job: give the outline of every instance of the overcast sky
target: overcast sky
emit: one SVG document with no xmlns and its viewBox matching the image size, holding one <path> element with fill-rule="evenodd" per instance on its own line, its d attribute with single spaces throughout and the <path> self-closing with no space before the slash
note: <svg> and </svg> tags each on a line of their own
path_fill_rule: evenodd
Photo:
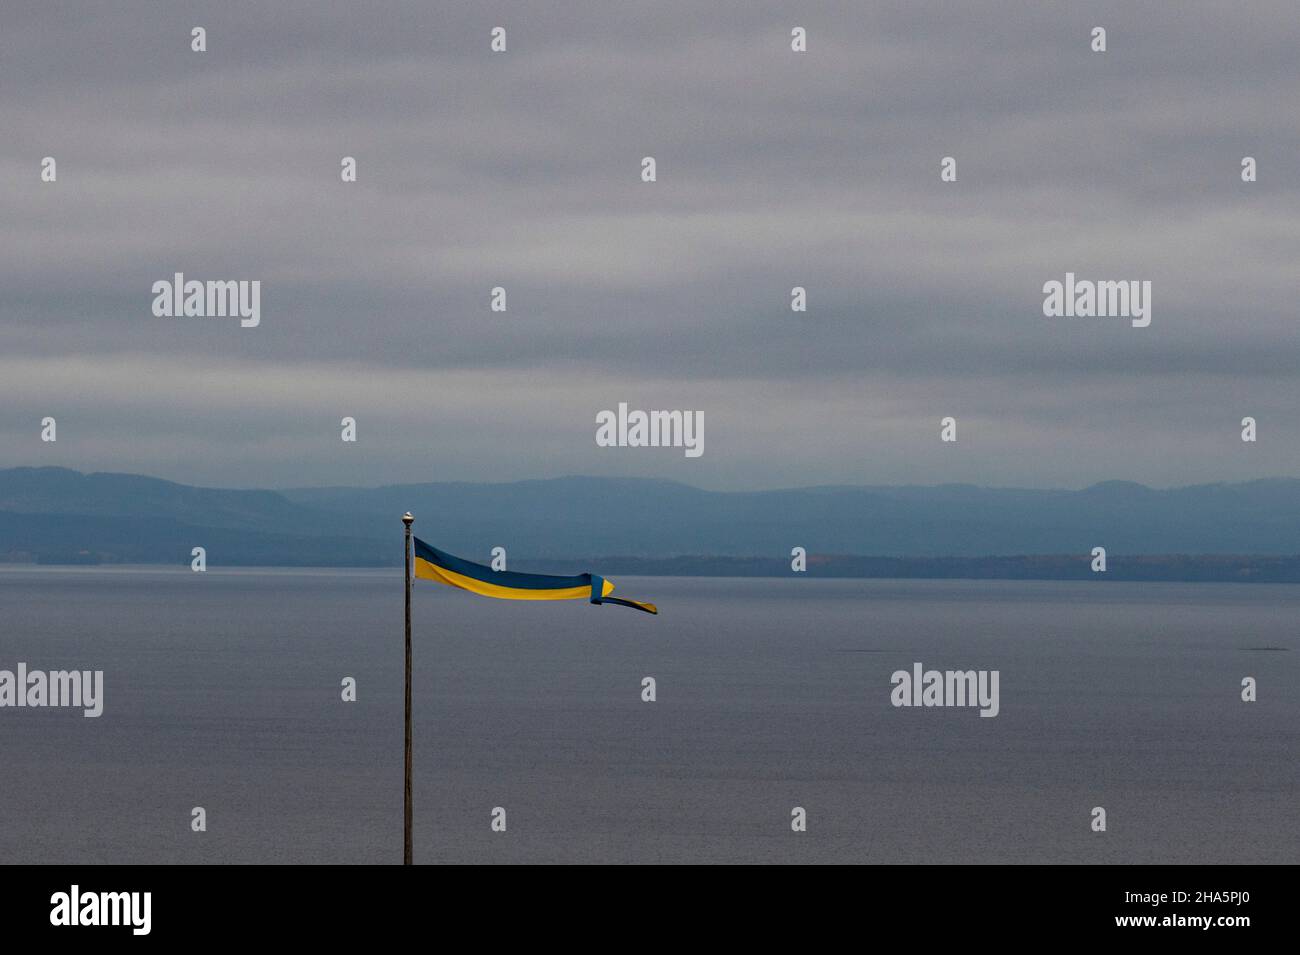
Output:
<svg viewBox="0 0 1300 955">
<path fill-rule="evenodd" d="M 1300 12 L 1293 1 L 1226 3 L 660 2 L 60 3 L 5 2 L 0 29 L 0 466 L 47 464 L 137 472 L 222 487 L 525 479 L 573 474 L 660 476 L 720 490 L 839 483 L 976 483 L 1071 488 L 1110 478 L 1165 485 L 1300 474 L 1300 89 Z M 179 270 L 189 278 L 261 280 L 262 326 L 244 330 L 236 319 L 154 317 L 151 284 Z M 1121 319 L 1045 318 L 1042 285 L 1070 270 L 1082 278 L 1151 280 L 1152 325 L 1142 330 Z M 595 414 L 618 405 L 703 412 L 705 453 L 596 447 Z M 957 417 L 958 443 L 939 443 L 939 418 Z M 340 182 L 340 157 L 357 157 L 359 182 Z M 957 157 L 958 182 L 939 182 L 940 157 Z M 808 313 L 790 312 L 790 288 L 808 288 Z M 658 183 L 640 182 L 641 157 L 657 158 Z M 358 419 L 357 444 L 339 440 L 342 416 Z M 793 26 L 808 28 L 808 53 L 790 52 Z M 1107 27 L 1108 52 L 1089 50 L 1091 27 Z M 56 157 L 58 183 L 40 182 L 41 157 Z M 507 288 L 509 312 L 489 311 L 492 287 Z M 40 418 L 58 419 L 57 443 L 40 442 Z M 1257 444 L 1239 440 L 1244 415 L 1259 420 Z M 1240 160 L 1257 157 L 1259 182 L 1241 182 Z M 507 29 L 508 52 L 489 52 L 492 27 Z M 192 27 L 206 27 L 208 52 L 190 51 Z"/>
</svg>

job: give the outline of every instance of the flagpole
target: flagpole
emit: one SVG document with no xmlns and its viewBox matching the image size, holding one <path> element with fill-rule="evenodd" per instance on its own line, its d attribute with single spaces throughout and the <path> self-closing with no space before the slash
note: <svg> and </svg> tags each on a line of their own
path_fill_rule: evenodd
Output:
<svg viewBox="0 0 1300 955">
<path fill-rule="evenodd" d="M 404 754 L 404 865 L 411 865 L 413 861 L 412 842 L 412 661 L 411 634 L 411 526 L 415 517 L 408 511 L 402 518 L 405 529 L 404 553 L 405 561 L 405 719 Z"/>
</svg>

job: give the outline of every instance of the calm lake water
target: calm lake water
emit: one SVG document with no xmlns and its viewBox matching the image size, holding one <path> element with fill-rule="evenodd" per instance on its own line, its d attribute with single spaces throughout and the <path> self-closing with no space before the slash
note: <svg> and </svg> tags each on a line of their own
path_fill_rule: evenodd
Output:
<svg viewBox="0 0 1300 955">
<path fill-rule="evenodd" d="M 415 849 L 417 862 L 865 862 L 1297 863 L 1300 855 L 1300 586 L 1269 585 L 619 578 L 619 594 L 658 602 L 659 618 L 612 606 L 489 601 L 419 580 L 414 595 Z M 88 720 L 77 710 L 0 708 L 0 862 L 400 863 L 402 846 L 402 585 L 400 571 L 6 568 L 0 569 L 0 669 L 104 669 L 104 715 Z M 1000 715 L 981 719 L 976 709 L 891 707 L 890 675 L 919 661 L 930 668 L 1000 670 Z M 1089 831 L 1091 807 L 1106 807 L 1108 832 Z M 1259 702 L 1241 702 L 1242 677 L 1257 678 Z M 807 809 L 808 832 L 791 832 L 791 807 Z M 340 680 L 355 677 L 358 701 L 341 702 Z M 206 808 L 207 832 L 190 831 L 193 806 Z M 506 808 L 507 832 L 490 831 L 491 811 Z M 657 702 L 641 702 L 644 676 L 657 680 Z"/>
</svg>

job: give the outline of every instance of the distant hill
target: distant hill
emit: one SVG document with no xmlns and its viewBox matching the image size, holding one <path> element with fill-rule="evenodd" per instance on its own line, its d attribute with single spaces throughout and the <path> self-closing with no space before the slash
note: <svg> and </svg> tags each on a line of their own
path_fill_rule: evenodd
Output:
<svg viewBox="0 0 1300 955">
<path fill-rule="evenodd" d="M 305 488 L 281 490 L 227 490 L 193 487 L 139 475 L 83 473 L 61 468 L 0 469 L 0 560 L 183 563 L 196 543 L 207 547 L 212 564 L 381 565 L 400 563 L 401 513 L 416 513 L 415 533 L 466 556 L 486 559 L 492 546 L 505 546 L 513 564 L 617 556 L 643 572 L 689 573 L 691 567 L 742 574 L 780 572 L 796 544 L 812 555 L 842 555 L 810 564 L 810 573 L 838 571 L 849 576 L 1060 576 L 1095 545 L 1106 546 L 1115 573 L 1116 559 L 1138 555 L 1300 556 L 1300 480 L 1287 479 L 1155 489 L 1127 482 L 1107 482 L 1077 491 L 985 488 L 968 485 L 889 487 L 822 487 L 756 492 L 713 492 L 661 480 L 576 477 L 495 484 L 447 483 L 360 488 Z M 1290 579 L 1287 562 L 1271 561 L 1263 574 L 1219 560 L 1192 565 L 1185 559 L 1161 565 L 1180 579 Z M 969 558 L 1062 557 L 1066 565 L 1043 560 L 973 564 Z"/>
<path fill-rule="evenodd" d="M 293 503 L 276 491 L 203 489 L 138 475 L 96 473 L 88 475 L 62 468 L 18 468 L 0 471 L 0 560 L 34 562 L 189 563 L 192 546 L 204 545 L 214 563 L 249 565 L 292 565 L 363 566 L 390 563 L 391 542 L 342 533 L 331 517 Z"/>
<path fill-rule="evenodd" d="M 352 530 L 384 534 L 407 508 L 417 515 L 416 531 L 472 552 L 500 543 L 521 556 L 617 554 L 642 557 L 689 555 L 752 556 L 786 555 L 797 544 L 812 553 L 923 557 L 1085 553 L 1100 543 L 1116 554 L 1300 554 L 1300 480 L 1286 479 L 1157 490 L 1129 482 L 1108 482 L 1077 491 L 988 488 L 965 485 L 890 487 L 824 487 L 756 492 L 711 492 L 668 481 L 576 477 L 500 484 L 425 484 L 374 488 L 296 489 L 282 492 L 291 502 L 350 517 Z"/>
</svg>

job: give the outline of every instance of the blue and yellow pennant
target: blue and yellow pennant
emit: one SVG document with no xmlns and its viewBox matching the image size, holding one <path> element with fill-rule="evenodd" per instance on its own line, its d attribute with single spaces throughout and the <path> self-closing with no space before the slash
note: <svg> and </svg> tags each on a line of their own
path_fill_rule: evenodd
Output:
<svg viewBox="0 0 1300 955">
<path fill-rule="evenodd" d="M 415 577 L 430 579 L 484 596 L 502 599 L 529 600 L 557 600 L 589 598 L 592 604 L 610 603 L 633 608 L 652 614 L 659 613 L 654 604 L 608 596 L 616 589 L 614 584 L 600 576 L 587 573 L 573 576 L 559 576 L 501 571 L 451 555 L 414 538 Z"/>
</svg>

